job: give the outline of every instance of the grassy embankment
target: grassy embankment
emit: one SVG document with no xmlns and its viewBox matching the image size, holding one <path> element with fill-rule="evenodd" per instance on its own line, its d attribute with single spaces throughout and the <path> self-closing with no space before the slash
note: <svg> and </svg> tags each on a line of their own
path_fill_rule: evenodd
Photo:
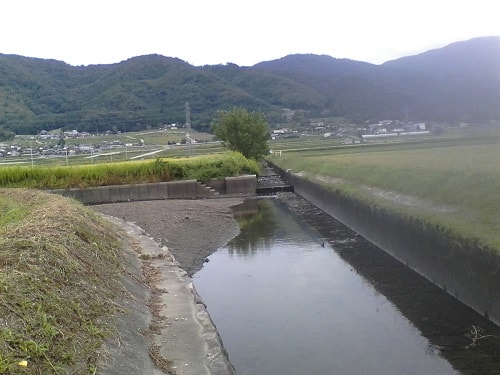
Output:
<svg viewBox="0 0 500 375">
<path fill-rule="evenodd" d="M 0 374 L 94 374 L 99 349 L 105 337 L 112 327 L 105 324 L 116 309 L 113 299 L 119 291 L 120 256 L 114 230 L 94 213 L 68 199 L 27 188 L 63 188 L 190 179 L 200 180 L 258 172 L 258 164 L 235 152 L 217 155 L 170 160 L 164 159 L 148 161 L 64 167 L 7 167 L 0 169 L 0 323 Z"/>
<path fill-rule="evenodd" d="M 126 162 L 76 166 L 42 167 L 32 168 L 28 166 L 12 166 L 0 168 L 0 187 L 16 187 L 49 189 L 79 187 L 115 185 L 166 181 L 186 179 L 196 179 L 200 181 L 206 181 L 212 178 L 219 178 L 244 174 L 256 174 L 260 168 L 256 162 L 244 158 L 241 154 L 233 152 L 179 159 L 160 159 L 145 161 L 130 161 Z"/>
<path fill-rule="evenodd" d="M 105 336 L 111 329 L 102 318 L 117 312 L 113 300 L 119 290 L 118 277 L 120 270 L 120 257 L 113 229 L 93 212 L 65 198 L 33 190 L 21 189 L 0 189 L 0 294 L 0 374 L 94 374 L 99 349 Z"/>
<path fill-rule="evenodd" d="M 290 151 L 283 152 L 281 157 L 272 156 L 271 160 L 283 169 L 291 169 L 295 172 L 304 171 L 313 179 L 333 190 L 362 199 L 370 204 L 388 208 L 399 213 L 431 223 L 454 235 L 487 245 L 500 251 L 500 163 L 499 136 L 464 139 L 440 139 L 423 142 L 392 144 L 364 145 L 314 150 Z"/>
</svg>

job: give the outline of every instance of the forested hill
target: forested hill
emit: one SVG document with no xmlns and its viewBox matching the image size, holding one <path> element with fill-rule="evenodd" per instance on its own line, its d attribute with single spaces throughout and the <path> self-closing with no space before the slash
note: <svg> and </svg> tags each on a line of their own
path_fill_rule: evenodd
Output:
<svg viewBox="0 0 500 375">
<path fill-rule="evenodd" d="M 291 55 L 276 60 L 259 63 L 251 67 L 242 67 L 232 64 L 196 67 L 179 59 L 155 55 L 135 57 L 117 64 L 84 66 L 71 66 L 59 61 L 0 54 L 0 127 L 21 134 L 32 134 L 43 129 L 49 130 L 61 127 L 88 131 L 121 130 L 137 130 L 164 123 L 185 123 L 185 102 L 190 103 L 192 127 L 206 131 L 218 110 L 240 106 L 264 112 L 272 124 L 278 122 L 284 108 L 299 110 L 309 118 L 337 116 L 359 123 L 366 120 L 405 119 L 416 121 L 459 122 L 483 123 L 492 120 L 500 121 L 500 37 L 484 37 L 456 43 L 434 50 L 377 65 L 322 55 Z"/>
</svg>

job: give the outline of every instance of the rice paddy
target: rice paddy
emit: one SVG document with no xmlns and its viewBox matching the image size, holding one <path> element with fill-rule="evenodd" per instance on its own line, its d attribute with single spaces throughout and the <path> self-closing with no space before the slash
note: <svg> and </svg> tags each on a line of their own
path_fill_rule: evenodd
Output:
<svg viewBox="0 0 500 375">
<path fill-rule="evenodd" d="M 282 152 L 280 156 L 275 154 L 269 159 L 283 169 L 290 169 L 295 172 L 305 171 L 312 178 L 323 176 L 322 183 L 332 189 L 342 191 L 346 194 L 354 194 L 375 204 L 387 206 L 394 210 L 448 227 L 453 231 L 471 237 L 477 238 L 500 251 L 500 235 L 498 231 L 500 224 L 500 136 L 477 137 L 437 139 L 408 143 L 365 145 L 355 145 L 348 147 L 333 147 L 329 149 L 306 149 Z M 400 202 L 412 198 L 417 199 L 421 204 L 407 205 Z M 324 176 L 335 179 L 335 183 L 328 183 Z M 399 201 L 390 197 L 399 196 Z"/>
<path fill-rule="evenodd" d="M 53 189 L 80 187 L 115 185 L 151 182 L 161 182 L 185 179 L 196 179 L 200 181 L 206 181 L 212 178 L 221 178 L 227 176 L 234 176 L 242 174 L 256 174 L 259 168 L 256 162 L 244 158 L 241 154 L 233 152 L 224 152 L 226 153 L 213 154 L 181 158 L 159 158 L 155 159 L 85 165 L 44 167 L 19 166 L 12 166 L 0 168 L 0 187 L 13 187 Z"/>
</svg>

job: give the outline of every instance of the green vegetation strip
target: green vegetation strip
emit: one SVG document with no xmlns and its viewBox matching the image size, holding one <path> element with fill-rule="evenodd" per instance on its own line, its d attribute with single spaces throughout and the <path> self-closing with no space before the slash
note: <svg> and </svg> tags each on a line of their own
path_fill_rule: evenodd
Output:
<svg viewBox="0 0 500 375">
<path fill-rule="evenodd" d="M 37 188 L 46 189 L 71 188 L 83 188 L 93 186 L 100 186 L 156 182 L 162 182 L 186 179 L 195 179 L 205 182 L 212 178 L 220 178 L 245 174 L 257 174 L 260 166 L 254 161 L 247 159 L 237 152 L 227 152 L 219 154 L 199 156 L 179 159 L 160 159 L 144 161 L 133 161 L 92 165 L 48 167 L 13 166 L 0 168 L 0 187 L 9 187 Z"/>
<path fill-rule="evenodd" d="M 500 151 L 497 138 L 488 139 L 478 138 L 417 143 L 335 148 L 327 150 L 307 150 L 300 152 L 284 152 L 280 157 L 274 156 L 270 159 L 283 169 L 291 169 L 295 172 L 308 171 L 310 176 L 315 175 L 328 176 L 330 180 L 323 178 L 321 183 L 331 189 L 356 196 L 372 204 L 383 206 L 446 228 L 452 232 L 464 236 L 478 239 L 483 243 L 500 251 L 500 178 Z"/>
<path fill-rule="evenodd" d="M 93 212 L 65 198 L 33 190 L 19 189 L 0 189 L 0 208 L 2 212 L 0 229 L 0 374 L 95 374 L 98 351 L 106 334 L 112 329 L 106 325 L 107 318 L 117 311 L 113 300 L 119 291 L 118 277 L 120 272 L 118 242 L 111 227 Z"/>
</svg>

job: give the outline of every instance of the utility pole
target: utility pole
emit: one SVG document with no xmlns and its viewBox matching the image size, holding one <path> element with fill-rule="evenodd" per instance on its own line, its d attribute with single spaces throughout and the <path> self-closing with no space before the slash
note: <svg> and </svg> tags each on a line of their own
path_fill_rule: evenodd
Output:
<svg viewBox="0 0 500 375">
<path fill-rule="evenodd" d="M 30 146 L 31 162 L 31 169 L 33 170 L 34 165 L 33 154 L 33 148 L 31 140 L 30 142 Z"/>
<path fill-rule="evenodd" d="M 185 105 L 185 110 L 186 122 L 185 126 L 189 135 L 190 132 L 191 130 L 190 111 L 190 107 L 189 102 L 186 102 Z"/>
<path fill-rule="evenodd" d="M 190 116 L 191 114 L 189 102 L 186 101 L 185 106 L 185 111 L 186 121 L 185 125 L 186 129 L 186 143 L 189 143 L 188 147 L 190 156 L 191 156 L 191 146 L 192 142 L 191 137 L 191 123 Z"/>
</svg>

